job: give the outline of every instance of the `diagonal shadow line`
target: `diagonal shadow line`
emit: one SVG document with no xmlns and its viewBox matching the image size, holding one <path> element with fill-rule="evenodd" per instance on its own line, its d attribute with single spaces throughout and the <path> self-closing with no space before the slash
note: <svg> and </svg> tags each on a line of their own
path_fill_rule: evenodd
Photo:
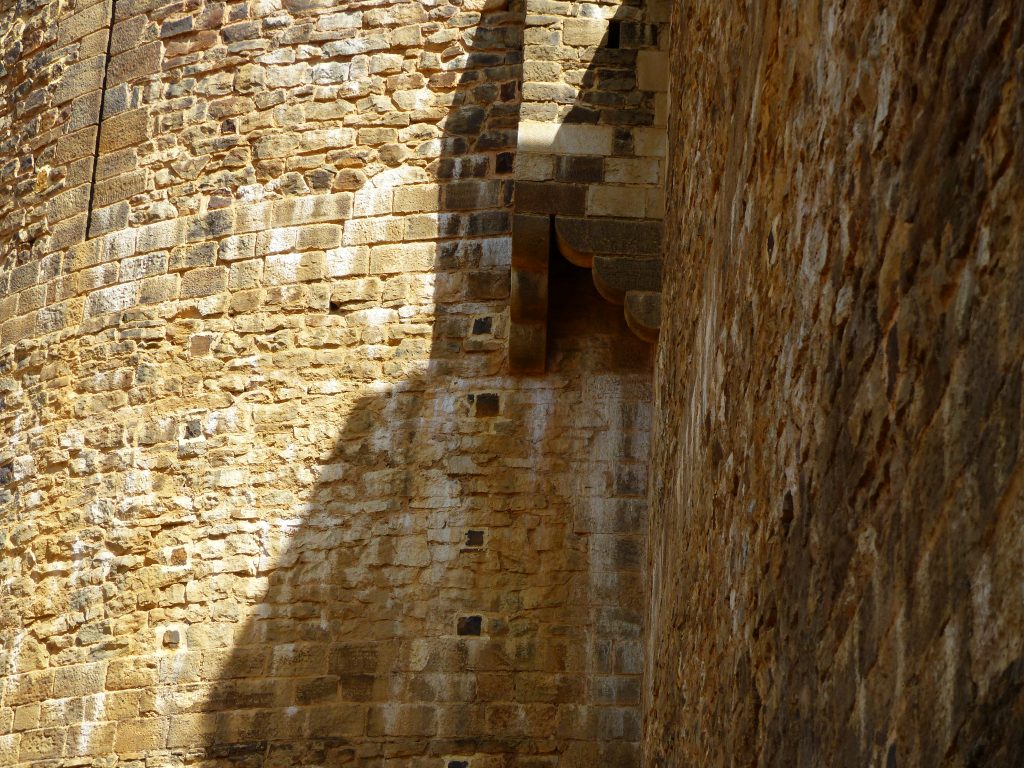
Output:
<svg viewBox="0 0 1024 768">
<path fill-rule="evenodd" d="M 607 743 L 600 755 L 606 765 L 635 766 L 637 735 L 624 706 L 609 722 L 576 722 L 590 694 L 585 675 L 594 673 L 596 656 L 613 654 L 613 641 L 595 640 L 587 629 L 596 617 L 630 626 L 638 623 L 625 586 L 607 609 L 591 605 L 586 538 L 574 532 L 572 519 L 525 524 L 516 505 L 546 506 L 563 515 L 573 502 L 539 465 L 564 449 L 558 423 L 571 423 L 590 373 L 608 371 L 649 381 L 651 354 L 594 290 L 590 273 L 561 261 L 554 274 L 562 295 L 552 317 L 551 375 L 529 387 L 502 375 L 508 289 L 507 248 L 511 227 L 513 161 L 523 73 L 521 41 L 526 12 L 520 2 L 483 14 L 462 72 L 454 79 L 440 156 L 430 169 L 437 183 L 438 242 L 431 279 L 434 309 L 427 360 L 392 384 L 369 385 L 348 410 L 333 448 L 319 456 L 298 517 L 283 510 L 276 538 L 287 540 L 277 557 L 266 547 L 258 569 L 269 585 L 220 667 L 215 683 L 185 685 L 197 695 L 202 749 L 207 757 L 232 766 L 322 765 L 422 765 L 417 760 L 485 754 L 504 765 L 549 764 L 588 741 Z M 642 450 L 643 434 L 631 395 L 610 394 L 623 434 L 609 438 L 621 453 Z M 544 555 L 544 526 L 561 532 L 560 551 Z M 586 454 L 561 465 L 563 475 L 588 463 Z M 500 460 L 509 465 L 488 475 L 476 473 L 486 463 Z M 601 440 L 601 425 L 584 428 L 591 442 Z M 331 310 L 354 319 L 363 305 Z M 469 530 L 486 535 L 485 547 L 474 546 Z M 641 502 L 627 502 L 633 519 Z M 449 566 L 452 557 L 468 564 Z"/>
</svg>

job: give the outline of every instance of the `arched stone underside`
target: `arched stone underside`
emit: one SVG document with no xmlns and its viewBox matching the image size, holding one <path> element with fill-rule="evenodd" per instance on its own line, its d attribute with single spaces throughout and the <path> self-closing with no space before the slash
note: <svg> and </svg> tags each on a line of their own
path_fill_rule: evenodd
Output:
<svg viewBox="0 0 1024 768">
<path fill-rule="evenodd" d="M 662 272 L 661 244 L 663 227 L 660 220 L 647 219 L 592 218 L 555 214 L 516 213 L 513 223 L 509 364 L 512 372 L 539 373 L 545 370 L 548 305 L 559 298 L 549 296 L 548 273 L 550 259 L 561 256 L 576 266 L 590 269 L 597 292 L 611 304 L 622 306 L 627 325 L 638 337 L 650 343 L 657 341 L 661 320 L 660 307 Z"/>
</svg>

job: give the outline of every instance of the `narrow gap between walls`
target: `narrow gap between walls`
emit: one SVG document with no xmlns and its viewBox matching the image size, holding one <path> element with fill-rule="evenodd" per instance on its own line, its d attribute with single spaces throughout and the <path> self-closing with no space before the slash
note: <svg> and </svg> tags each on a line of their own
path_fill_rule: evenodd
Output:
<svg viewBox="0 0 1024 768">
<path fill-rule="evenodd" d="M 105 101 L 109 68 L 111 57 L 113 31 L 115 22 L 116 0 L 110 0 L 110 18 L 108 28 L 108 35 L 103 72 L 101 83 L 99 111 L 97 119 L 97 129 L 93 161 L 92 176 L 90 185 L 85 238 L 90 240 L 93 217 L 93 211 L 97 180 L 102 131 L 105 109 Z"/>
</svg>

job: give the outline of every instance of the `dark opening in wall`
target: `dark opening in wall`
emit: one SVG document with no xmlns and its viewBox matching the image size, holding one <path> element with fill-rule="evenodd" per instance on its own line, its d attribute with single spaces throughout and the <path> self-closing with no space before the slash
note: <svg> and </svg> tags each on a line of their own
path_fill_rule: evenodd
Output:
<svg viewBox="0 0 1024 768">
<path fill-rule="evenodd" d="M 611 49 L 619 49 L 621 41 L 621 22 L 618 20 L 611 20 L 609 23 L 607 37 L 606 48 Z"/>
<path fill-rule="evenodd" d="M 548 276 L 549 307 L 547 337 L 547 366 L 550 371 L 562 371 L 576 367 L 605 372 L 648 369 L 653 363 L 653 346 L 635 336 L 626 324 L 621 307 L 611 304 L 600 295 L 594 285 L 592 270 L 572 264 L 559 251 L 557 245 L 552 245 Z"/>
<path fill-rule="evenodd" d="M 457 634 L 461 636 L 480 636 L 482 629 L 482 616 L 469 616 L 459 617 L 457 624 Z"/>
</svg>

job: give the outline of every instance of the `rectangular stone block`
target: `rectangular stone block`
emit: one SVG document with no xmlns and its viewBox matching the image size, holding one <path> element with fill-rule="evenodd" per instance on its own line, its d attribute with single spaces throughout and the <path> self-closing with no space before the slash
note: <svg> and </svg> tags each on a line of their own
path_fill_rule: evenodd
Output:
<svg viewBox="0 0 1024 768">
<path fill-rule="evenodd" d="M 437 211 L 439 206 L 439 190 L 437 185 L 427 185 L 405 186 L 397 188 L 394 193 L 394 212 L 399 213 L 426 211 Z"/>
<path fill-rule="evenodd" d="M 106 63 L 105 56 L 99 55 L 72 65 L 65 70 L 54 90 L 53 98 L 55 105 L 60 105 L 89 93 L 100 89 L 103 82 L 104 68 Z"/>
<path fill-rule="evenodd" d="M 127 227 L 130 210 L 128 202 L 121 202 L 105 208 L 93 209 L 89 222 L 88 233 L 92 237 L 124 229 Z"/>
<path fill-rule="evenodd" d="M 129 173 L 120 173 L 112 178 L 100 181 L 96 184 L 94 196 L 94 207 L 104 207 L 130 198 L 145 191 L 146 185 L 147 173 L 144 169 Z"/>
<path fill-rule="evenodd" d="M 138 153 L 136 148 L 131 147 L 103 155 L 99 158 L 96 174 L 97 180 L 109 179 L 120 174 L 128 173 L 136 169 L 138 165 Z"/>
<path fill-rule="evenodd" d="M 96 135 L 97 127 L 93 125 L 62 137 L 58 140 L 54 160 L 57 164 L 65 164 L 81 158 L 94 156 L 96 147 Z"/>
<path fill-rule="evenodd" d="M 608 30 L 608 22 L 602 19 L 580 19 L 568 19 L 563 23 L 562 34 L 562 41 L 565 45 L 574 46 L 596 47 L 601 45 Z"/>
<path fill-rule="evenodd" d="M 393 189 L 362 189 L 354 194 L 354 215 L 360 217 L 364 216 L 387 215 L 393 213 Z"/>
<path fill-rule="evenodd" d="M 407 244 L 377 246 L 370 249 L 370 274 L 394 274 L 412 272 L 424 272 L 433 270 L 436 253 L 436 246 L 432 243 L 405 243 Z"/>
<path fill-rule="evenodd" d="M 63 46 L 80 39 L 98 30 L 105 28 L 110 24 L 111 5 L 105 2 L 99 2 L 61 20 L 58 26 L 58 45 Z"/>
<path fill-rule="evenodd" d="M 614 135 L 614 127 L 580 124 L 566 124 L 525 120 L 519 125 L 518 146 L 520 152 L 559 155 L 565 154 L 598 155 L 611 155 Z"/>
<path fill-rule="evenodd" d="M 539 213 L 576 215 L 585 213 L 587 202 L 587 187 L 583 185 L 558 183 L 518 182 L 515 189 L 516 210 L 525 213 Z"/>
<path fill-rule="evenodd" d="M 115 752 L 122 756 L 127 756 L 162 749 L 166 746 L 169 725 L 167 718 L 159 717 L 125 720 L 118 723 L 114 745 Z"/>
<path fill-rule="evenodd" d="M 140 254 L 159 250 L 167 250 L 185 243 L 185 221 L 180 219 L 172 219 L 143 226 L 137 229 L 137 245 L 136 249 Z"/>
<path fill-rule="evenodd" d="M 263 273 L 263 261 L 256 259 L 246 261 L 236 262 L 230 265 L 228 285 L 230 290 L 241 290 L 259 287 Z"/>
<path fill-rule="evenodd" d="M 264 282 L 269 285 L 280 285 L 322 279 L 325 275 L 325 258 L 324 254 L 287 254 L 271 255 L 266 258 L 264 276 Z"/>
<path fill-rule="evenodd" d="M 148 131 L 149 121 L 148 112 L 145 108 L 141 108 L 104 119 L 101 127 L 100 146 L 101 153 L 109 153 L 127 147 L 140 145 L 148 139 Z"/>
<path fill-rule="evenodd" d="M 117 3 L 117 20 L 114 25 L 110 48 L 112 55 L 117 55 L 139 47 L 144 43 L 144 33 L 149 21 L 145 15 L 141 13 L 128 18 L 123 15 L 122 1 Z"/>
<path fill-rule="evenodd" d="M 133 281 L 165 273 L 168 266 L 168 259 L 165 253 L 152 253 L 125 259 L 120 262 L 120 280 L 125 281 Z"/>
<path fill-rule="evenodd" d="M 89 722 L 69 727 L 65 748 L 65 757 L 84 757 L 111 753 L 113 749 L 117 723 L 113 722 Z"/>
<path fill-rule="evenodd" d="M 435 735 L 437 727 L 437 712 L 435 707 L 418 704 L 389 704 L 370 707 L 368 716 L 367 733 L 371 736 L 399 736 L 406 737 Z"/>
<path fill-rule="evenodd" d="M 86 306 L 86 316 L 93 317 L 106 313 L 123 311 L 137 304 L 139 295 L 139 285 L 135 283 L 127 283 L 96 290 L 89 294 Z"/>
<path fill-rule="evenodd" d="M 316 250 L 326 250 L 340 246 L 342 239 L 342 226 L 338 224 L 319 224 L 317 225 L 304 226 L 299 229 L 296 248 L 301 251 Z"/>
<path fill-rule="evenodd" d="M 207 212 L 208 213 L 197 216 L 191 216 L 186 219 L 186 236 L 189 243 L 203 242 L 217 239 L 232 234 L 234 230 L 234 211 L 231 207 Z"/>
<path fill-rule="evenodd" d="M 610 183 L 637 184 L 659 184 L 660 162 L 653 158 L 607 158 L 604 162 L 604 179 Z"/>
<path fill-rule="evenodd" d="M 344 247 L 330 250 L 326 254 L 326 273 L 328 277 L 344 277 L 354 275 L 365 275 L 369 270 L 369 260 L 370 250 L 366 247 Z"/>
<path fill-rule="evenodd" d="M 451 210 L 484 209 L 498 207 L 501 188 L 500 182 L 492 180 L 468 180 L 451 182 L 441 186 L 444 209 Z"/>
<path fill-rule="evenodd" d="M 342 222 L 352 214 L 353 196 L 349 191 L 335 194 L 291 198 L 274 203 L 272 221 L 273 227 L 283 227 L 324 222 Z"/>
<path fill-rule="evenodd" d="M 223 291 L 227 285 L 227 268 L 218 266 L 191 270 L 182 275 L 180 294 L 181 298 L 195 298 L 207 296 Z"/>
<path fill-rule="evenodd" d="M 46 728 L 28 731 L 23 734 L 21 739 L 18 759 L 22 762 L 28 762 L 61 757 L 66 736 L 66 730 L 62 728 Z"/>
<path fill-rule="evenodd" d="M 160 66 L 162 55 L 162 50 L 160 41 L 154 41 L 129 50 L 121 54 L 112 57 L 107 68 L 107 87 L 112 88 L 121 83 L 138 81 L 160 71 Z"/>
<path fill-rule="evenodd" d="M 168 274 L 145 279 L 141 282 L 140 295 L 140 304 L 153 304 L 178 299 L 180 278 L 177 274 Z"/>
<path fill-rule="evenodd" d="M 664 128 L 637 127 L 633 131 L 634 153 L 638 156 L 663 157 L 667 156 L 667 134 Z"/>
<path fill-rule="evenodd" d="M 167 270 L 174 271 L 213 266 L 217 260 L 218 248 L 215 242 L 208 241 L 206 242 L 199 242 L 177 247 L 172 250 L 169 256 Z"/>
<path fill-rule="evenodd" d="M 648 91 L 666 92 L 668 88 L 669 66 L 668 51 L 642 50 L 637 53 L 637 78 L 638 86 L 641 90 Z"/>
<path fill-rule="evenodd" d="M 90 185 L 84 184 L 77 187 L 58 194 L 47 203 L 46 210 L 47 218 L 53 222 L 58 222 L 79 214 L 87 212 L 90 198 Z"/>
<path fill-rule="evenodd" d="M 638 218 L 644 217 L 646 212 L 646 194 L 638 193 L 635 187 L 623 186 L 595 185 L 588 189 L 586 208 L 587 215 Z"/>
<path fill-rule="evenodd" d="M 361 245 L 388 242 L 395 242 L 403 239 L 404 227 L 408 222 L 419 217 L 410 216 L 408 217 L 381 217 L 354 219 L 345 222 L 343 242 L 347 245 Z"/>
</svg>

